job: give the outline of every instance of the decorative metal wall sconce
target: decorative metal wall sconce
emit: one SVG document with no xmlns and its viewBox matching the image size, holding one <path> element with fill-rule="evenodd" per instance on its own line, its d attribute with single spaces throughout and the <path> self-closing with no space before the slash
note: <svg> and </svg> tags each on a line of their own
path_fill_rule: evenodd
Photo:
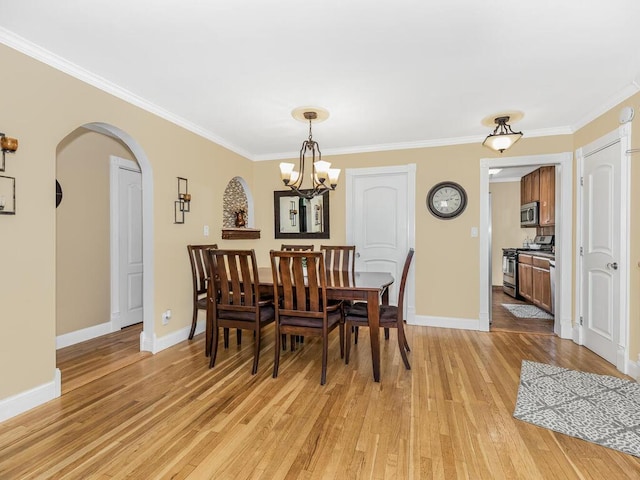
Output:
<svg viewBox="0 0 640 480">
<path fill-rule="evenodd" d="M 15 215 L 16 212 L 15 207 L 15 178 L 6 176 L 0 176 L 0 214 L 9 215 Z"/>
<path fill-rule="evenodd" d="M 8 137 L 3 133 L 0 133 L 0 148 L 2 151 L 2 162 L 0 165 L 0 172 L 5 172 L 5 152 L 13 153 L 17 150 L 18 146 L 18 140 L 14 138 Z"/>
<path fill-rule="evenodd" d="M 185 219 L 184 212 L 190 212 L 190 206 L 191 194 L 188 193 L 188 179 L 181 177 L 177 177 L 178 181 L 178 200 L 174 202 L 174 217 L 175 219 L 174 223 L 179 224 L 183 224 Z"/>
</svg>

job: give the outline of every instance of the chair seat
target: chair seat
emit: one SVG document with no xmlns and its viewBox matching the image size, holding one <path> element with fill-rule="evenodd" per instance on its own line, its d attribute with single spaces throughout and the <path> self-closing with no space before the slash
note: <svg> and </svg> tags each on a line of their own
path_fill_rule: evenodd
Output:
<svg viewBox="0 0 640 480">
<path fill-rule="evenodd" d="M 316 328 L 321 329 L 322 327 L 322 318 L 312 318 L 296 317 L 281 315 L 280 318 L 280 326 L 295 326 Z M 327 315 L 329 331 L 335 325 L 339 323 L 341 319 L 341 313 L 339 309 L 334 311 L 329 311 Z"/>
<path fill-rule="evenodd" d="M 221 320 L 229 320 L 253 322 L 255 321 L 255 312 L 247 311 L 248 312 L 241 311 L 225 310 L 221 308 L 218 311 L 218 318 Z M 272 304 L 260 307 L 260 321 L 262 324 L 272 322 L 275 317 L 275 312 L 274 307 Z"/>
<path fill-rule="evenodd" d="M 345 319 L 346 321 L 361 325 L 368 325 L 367 312 L 367 303 L 356 303 L 349 309 L 345 315 Z M 395 325 L 397 320 L 397 306 L 389 305 L 380 305 L 379 309 L 380 326 L 385 326 L 389 324 Z"/>
</svg>

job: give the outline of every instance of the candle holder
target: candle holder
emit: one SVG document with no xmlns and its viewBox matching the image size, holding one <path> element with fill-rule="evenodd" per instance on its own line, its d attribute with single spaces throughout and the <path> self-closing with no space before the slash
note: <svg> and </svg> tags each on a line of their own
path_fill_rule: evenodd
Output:
<svg viewBox="0 0 640 480">
<path fill-rule="evenodd" d="M 190 212 L 190 207 L 191 195 L 188 191 L 188 179 L 181 177 L 177 177 L 178 185 L 178 200 L 174 202 L 174 223 L 179 224 L 183 224 L 185 221 L 185 212 Z"/>
</svg>

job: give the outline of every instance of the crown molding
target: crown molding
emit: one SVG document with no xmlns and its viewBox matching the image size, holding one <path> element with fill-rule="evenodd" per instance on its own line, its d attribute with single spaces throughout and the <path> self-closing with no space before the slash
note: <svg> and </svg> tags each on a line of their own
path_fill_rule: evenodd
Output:
<svg viewBox="0 0 640 480">
<path fill-rule="evenodd" d="M 576 132 L 597 118 L 604 114 L 640 91 L 640 84 L 634 79 L 630 84 L 621 89 L 620 91 L 613 95 L 602 105 L 592 110 L 586 115 L 572 126 L 573 132 Z"/>
<path fill-rule="evenodd" d="M 73 63 L 68 61 L 8 30 L 0 26 L 0 42 L 7 46 L 90 85 L 155 115 L 211 141 L 231 151 L 248 159 L 252 159 L 250 154 L 243 149 L 226 141 L 209 131 L 123 88 Z"/>
</svg>

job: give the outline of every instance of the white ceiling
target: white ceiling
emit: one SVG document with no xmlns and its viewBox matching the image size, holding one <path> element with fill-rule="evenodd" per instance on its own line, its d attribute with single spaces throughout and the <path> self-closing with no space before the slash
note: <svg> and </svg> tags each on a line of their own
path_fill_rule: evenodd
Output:
<svg viewBox="0 0 640 480">
<path fill-rule="evenodd" d="M 527 137 L 569 133 L 640 89 L 640 0 L 506 0 L 277 0 L 67 0 L 55 3 L 49 0 L 0 1 L 0 41 L 167 118 L 254 160 L 296 156 L 308 127 L 292 118 L 290 112 L 301 105 L 318 105 L 330 111 L 330 119 L 312 128 L 324 154 L 481 142 L 491 129 L 480 123 L 488 115 L 515 110 L 524 111 L 524 118 L 513 126 Z"/>
</svg>

